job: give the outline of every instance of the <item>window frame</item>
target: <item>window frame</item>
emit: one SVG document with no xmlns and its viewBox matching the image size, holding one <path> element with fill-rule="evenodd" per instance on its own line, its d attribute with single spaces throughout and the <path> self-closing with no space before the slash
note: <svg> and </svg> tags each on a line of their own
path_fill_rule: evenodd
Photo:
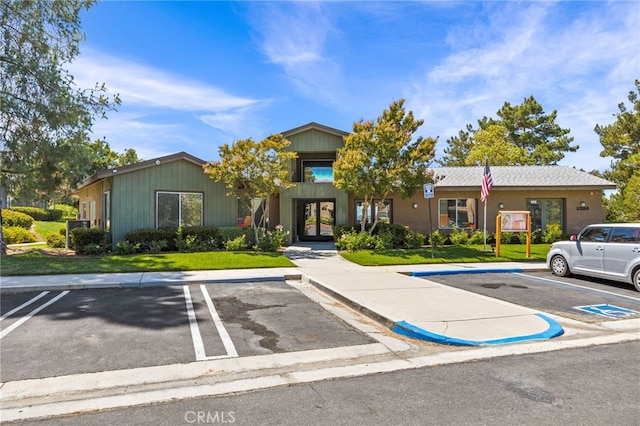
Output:
<svg viewBox="0 0 640 426">
<path fill-rule="evenodd" d="M 173 191 L 157 190 L 155 196 L 155 224 L 156 229 L 169 228 L 175 228 L 183 226 L 203 226 L 204 222 L 204 193 L 195 191 Z M 178 222 L 176 225 L 160 226 L 160 217 L 159 219 L 160 211 L 160 201 L 159 199 L 161 194 L 169 194 L 178 195 Z M 185 225 L 183 222 L 183 196 L 187 195 L 199 195 L 200 198 L 199 225 Z"/>
<path fill-rule="evenodd" d="M 438 229 L 449 230 L 455 229 L 453 225 L 451 225 L 450 206 L 449 202 L 453 200 L 455 208 L 455 226 L 459 229 L 477 229 L 478 211 L 478 198 L 468 198 L 438 198 Z M 467 226 L 457 226 L 460 222 L 459 215 L 459 210 L 467 210 L 467 219 L 469 219 L 469 212 L 473 217 L 473 221 L 467 220 Z M 447 218 L 448 225 L 444 227 L 441 223 L 442 214 L 442 203 L 443 201 L 447 202 L 447 209 L 445 213 Z M 460 202 L 464 200 L 467 206 L 461 206 Z M 470 199 L 472 204 L 471 208 L 468 206 Z M 459 207 L 466 207 L 463 209 L 459 209 Z"/>
<path fill-rule="evenodd" d="M 333 165 L 335 161 L 334 159 L 305 159 L 301 161 L 301 182 L 312 183 L 334 183 L 334 174 Z M 307 180 L 306 169 L 315 167 L 331 169 L 331 176 L 330 180 L 323 180 L 319 181 L 315 180 Z"/>
<path fill-rule="evenodd" d="M 387 207 L 388 212 L 387 218 L 388 220 L 384 221 L 378 220 L 378 223 L 386 223 L 393 224 L 393 198 L 389 198 L 384 200 Z M 378 207 L 377 203 L 382 199 L 374 199 L 370 204 L 367 219 L 367 223 L 373 223 L 373 218 L 375 213 L 377 212 Z M 359 204 L 364 204 L 364 199 L 354 199 L 355 205 L 355 223 L 361 223 L 361 221 L 358 217 L 359 208 Z"/>
</svg>

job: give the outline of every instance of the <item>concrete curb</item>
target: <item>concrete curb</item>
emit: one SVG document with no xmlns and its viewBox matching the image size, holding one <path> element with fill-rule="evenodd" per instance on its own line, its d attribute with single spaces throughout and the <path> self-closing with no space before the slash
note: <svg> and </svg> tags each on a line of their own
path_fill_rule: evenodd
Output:
<svg viewBox="0 0 640 426">
<path fill-rule="evenodd" d="M 564 334 L 564 330 L 560 324 L 546 315 L 537 313 L 534 315 L 546 321 L 550 328 L 542 332 L 529 335 L 509 337 L 511 338 L 488 340 L 482 341 L 453 338 L 427 331 L 403 321 L 396 323 L 392 330 L 396 333 L 421 340 L 442 344 L 461 346 L 485 346 L 536 340 L 547 340 Z"/>
</svg>

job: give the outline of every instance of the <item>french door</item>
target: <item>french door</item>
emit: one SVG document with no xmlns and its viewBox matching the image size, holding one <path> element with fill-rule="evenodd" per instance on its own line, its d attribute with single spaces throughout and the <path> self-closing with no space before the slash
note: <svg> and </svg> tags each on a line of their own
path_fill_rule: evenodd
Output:
<svg viewBox="0 0 640 426">
<path fill-rule="evenodd" d="M 299 203 L 300 209 L 299 224 L 301 225 L 299 231 L 299 236 L 301 240 L 311 240 L 324 241 L 333 239 L 333 228 L 335 220 L 334 208 L 335 204 L 334 200 L 306 200 Z"/>
</svg>

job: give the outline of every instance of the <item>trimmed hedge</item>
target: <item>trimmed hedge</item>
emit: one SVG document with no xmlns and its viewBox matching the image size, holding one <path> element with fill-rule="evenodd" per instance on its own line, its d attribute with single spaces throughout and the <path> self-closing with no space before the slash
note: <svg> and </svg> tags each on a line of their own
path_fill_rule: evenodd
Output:
<svg viewBox="0 0 640 426">
<path fill-rule="evenodd" d="M 6 209 L 2 209 L 2 223 L 3 227 L 20 227 L 29 230 L 33 224 L 34 219 L 30 216 L 24 213 L 19 212 L 14 210 Z"/>
<path fill-rule="evenodd" d="M 391 245 L 395 248 L 405 247 L 408 233 L 408 228 L 402 225 L 385 223 L 378 223 L 372 235 L 373 236 L 389 234 L 391 237 Z M 336 240 L 340 239 L 343 235 L 347 235 L 355 233 L 360 233 L 360 224 L 355 225 L 335 225 L 333 229 L 334 233 L 334 237 Z M 372 224 L 368 223 L 366 227 L 367 233 L 371 228 Z"/>
<path fill-rule="evenodd" d="M 23 213 L 31 216 L 34 220 L 39 221 L 43 221 L 56 222 L 61 221 L 64 212 L 60 210 L 45 209 L 32 207 L 12 207 L 8 210 L 10 210 Z"/>
<path fill-rule="evenodd" d="M 46 239 L 47 245 L 52 248 L 65 248 L 66 246 L 66 239 L 64 236 L 57 234 L 50 234 Z"/>
<path fill-rule="evenodd" d="M 16 226 L 10 226 L 8 227 L 2 227 L 3 232 L 6 244 L 17 244 L 26 243 L 37 242 L 36 236 L 26 229 L 22 227 Z"/>
<path fill-rule="evenodd" d="M 81 255 L 88 254 L 102 254 L 106 252 L 107 242 L 107 233 L 101 229 L 97 228 L 75 228 L 70 231 L 70 237 L 76 252 Z"/>
<path fill-rule="evenodd" d="M 141 251 L 148 251 L 160 244 L 163 246 L 162 251 L 200 251 L 220 249 L 223 245 L 222 235 L 217 227 L 186 227 L 184 228 L 144 229 L 133 230 L 125 234 L 125 241 L 133 245 L 139 245 Z"/>
</svg>

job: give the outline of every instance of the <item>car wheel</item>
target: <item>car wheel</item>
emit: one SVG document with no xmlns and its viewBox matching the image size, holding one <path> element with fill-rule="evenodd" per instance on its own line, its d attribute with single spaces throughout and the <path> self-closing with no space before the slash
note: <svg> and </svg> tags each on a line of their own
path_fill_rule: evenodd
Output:
<svg viewBox="0 0 640 426">
<path fill-rule="evenodd" d="M 552 258 L 551 263 L 551 269 L 553 274 L 557 276 L 564 277 L 569 275 L 570 273 L 566 260 L 562 256 L 558 255 Z"/>
<path fill-rule="evenodd" d="M 638 292 L 639 290 L 640 292 L 640 268 L 637 268 L 633 275 L 633 284 Z"/>
</svg>

